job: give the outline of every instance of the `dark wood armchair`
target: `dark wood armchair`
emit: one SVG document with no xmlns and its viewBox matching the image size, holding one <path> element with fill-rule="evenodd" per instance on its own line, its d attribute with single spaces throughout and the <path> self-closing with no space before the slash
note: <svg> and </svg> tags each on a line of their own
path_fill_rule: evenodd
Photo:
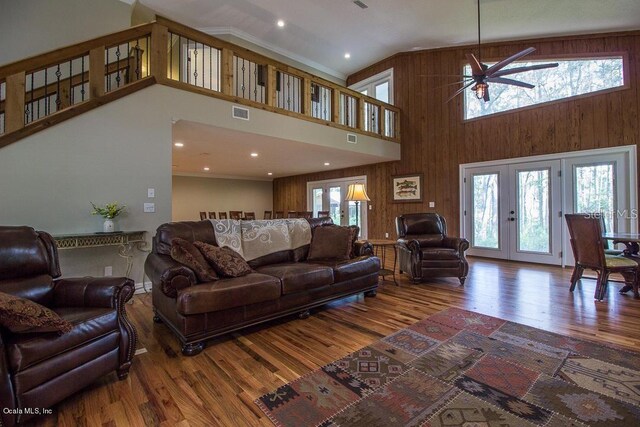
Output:
<svg viewBox="0 0 640 427">
<path fill-rule="evenodd" d="M 0 329 L 0 406 L 4 409 L 0 413 L 0 425 L 11 426 L 26 421 L 32 416 L 24 408 L 49 408 L 108 373 L 115 371 L 121 380 L 127 377 L 136 347 L 136 333 L 126 316 L 125 304 L 134 293 L 134 283 L 131 279 L 110 277 L 61 278 L 56 245 L 49 234 L 26 227 L 14 227 L 0 226 L 0 291 L 8 298 L 18 297 L 28 305 L 36 302 L 31 311 L 13 308 L 13 314 L 7 305 Z M 27 318 L 35 320 L 28 314 L 43 307 L 54 312 L 60 322 L 66 321 L 70 331 L 61 334 L 45 327 L 25 328 Z"/>
<path fill-rule="evenodd" d="M 398 258 L 401 272 L 407 273 L 414 282 L 421 282 L 433 277 L 457 277 L 463 286 L 468 272 L 468 264 L 464 252 L 469 248 L 469 243 L 466 239 L 447 236 L 446 220 L 437 213 L 415 213 L 398 216 L 396 220 Z"/>
<path fill-rule="evenodd" d="M 597 275 L 594 299 L 603 300 L 606 294 L 609 275 L 613 273 L 621 273 L 626 283 L 632 287 L 636 298 L 638 294 L 638 282 L 637 278 L 638 264 L 633 260 L 621 256 L 611 255 L 606 255 L 602 236 L 603 232 L 601 218 L 596 215 L 581 213 L 576 214 L 564 214 L 569 231 L 571 245 L 575 261 L 575 265 L 571 278 L 570 292 L 573 292 L 585 269 L 590 269 L 596 271 Z"/>
</svg>

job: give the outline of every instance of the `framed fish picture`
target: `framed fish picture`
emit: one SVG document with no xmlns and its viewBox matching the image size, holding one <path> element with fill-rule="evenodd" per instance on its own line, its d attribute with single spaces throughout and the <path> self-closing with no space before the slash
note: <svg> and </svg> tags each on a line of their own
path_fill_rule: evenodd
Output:
<svg viewBox="0 0 640 427">
<path fill-rule="evenodd" d="M 423 174 L 412 174 L 408 175 L 400 175 L 392 176 L 392 202 L 421 202 L 423 198 Z"/>
</svg>

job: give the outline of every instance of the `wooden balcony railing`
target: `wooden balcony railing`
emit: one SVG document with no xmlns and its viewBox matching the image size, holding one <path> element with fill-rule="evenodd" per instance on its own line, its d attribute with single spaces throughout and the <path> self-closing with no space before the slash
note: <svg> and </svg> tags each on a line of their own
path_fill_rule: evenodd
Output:
<svg viewBox="0 0 640 427">
<path fill-rule="evenodd" d="M 395 142 L 400 142 L 400 109 L 316 76 L 164 18 L 158 17 L 155 23 L 146 24 L 0 67 L 0 148 L 67 119 L 156 83 L 226 100 Z"/>
</svg>

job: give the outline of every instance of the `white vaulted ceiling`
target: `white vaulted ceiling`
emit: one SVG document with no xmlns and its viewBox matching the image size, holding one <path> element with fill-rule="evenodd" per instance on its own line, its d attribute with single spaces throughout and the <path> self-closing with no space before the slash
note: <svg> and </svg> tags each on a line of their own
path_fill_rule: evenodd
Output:
<svg viewBox="0 0 640 427">
<path fill-rule="evenodd" d="M 477 38 L 476 15 L 476 0 L 363 0 L 369 7 L 362 10 L 350 0 L 138 0 L 144 5 L 153 9 L 159 14 L 213 34 L 229 34 L 244 38 L 341 79 L 354 72 L 395 53 L 415 49 L 426 49 L 475 43 Z M 640 29 L 640 0 L 481 0 L 483 42 Z M 275 24 L 279 18 L 287 23 L 281 29 Z M 343 58 L 346 51 L 352 55 L 350 59 Z"/>
</svg>

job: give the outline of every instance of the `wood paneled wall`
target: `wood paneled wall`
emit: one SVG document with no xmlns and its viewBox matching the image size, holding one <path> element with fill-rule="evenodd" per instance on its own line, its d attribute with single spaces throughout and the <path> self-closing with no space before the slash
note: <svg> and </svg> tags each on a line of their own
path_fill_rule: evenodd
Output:
<svg viewBox="0 0 640 427">
<path fill-rule="evenodd" d="M 394 68 L 394 97 L 396 106 L 401 107 L 402 161 L 275 179 L 274 184 L 274 210 L 306 210 L 306 182 L 366 174 L 372 207 L 368 217 L 369 238 L 383 238 L 385 231 L 395 238 L 394 218 L 401 213 L 435 211 L 446 216 L 451 234 L 459 234 L 459 165 L 466 163 L 634 144 L 640 143 L 640 31 L 623 33 L 534 40 L 483 45 L 482 58 L 503 58 L 530 46 L 538 50 L 527 58 L 611 52 L 628 52 L 628 88 L 597 95 L 556 102 L 548 105 L 465 122 L 462 118 L 462 95 L 445 104 L 455 86 L 442 86 L 450 81 L 434 75 L 459 74 L 467 53 L 474 47 L 461 47 L 397 54 L 349 77 L 348 85 L 390 68 Z M 424 172 L 424 198 L 422 203 L 391 203 L 391 175 Z M 435 208 L 428 208 L 428 201 L 435 201 Z"/>
</svg>

